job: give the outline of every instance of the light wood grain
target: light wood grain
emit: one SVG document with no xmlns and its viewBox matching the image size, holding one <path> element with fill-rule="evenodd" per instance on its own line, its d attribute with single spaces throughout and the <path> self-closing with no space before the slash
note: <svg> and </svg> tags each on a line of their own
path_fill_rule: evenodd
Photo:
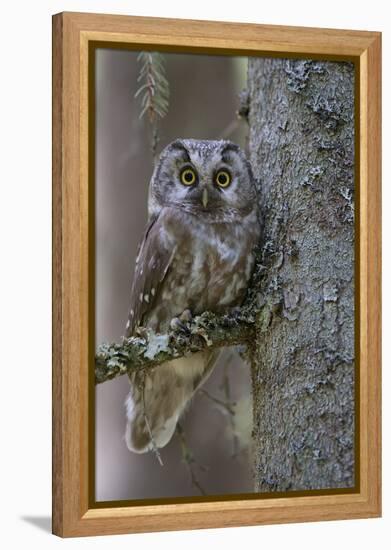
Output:
<svg viewBox="0 0 391 550">
<path fill-rule="evenodd" d="M 64 13 L 53 17 L 53 533 L 62 536 L 74 536 L 306 521 L 379 516 L 381 507 L 380 442 L 380 120 L 380 33 L 369 32 L 159 19 L 88 14 Z M 339 56 L 356 61 L 360 68 L 360 137 L 360 219 L 360 262 L 355 279 L 360 281 L 360 489 L 359 493 L 233 501 L 203 502 L 93 509 L 89 507 L 88 496 L 89 448 L 88 443 L 89 401 L 88 372 L 88 303 L 90 290 L 88 286 L 89 253 L 88 240 L 89 191 L 88 184 L 88 108 L 88 45 L 91 40 L 132 45 L 158 45 L 167 47 L 204 48 L 225 54 L 240 51 L 254 54 L 283 55 Z"/>
<path fill-rule="evenodd" d="M 365 228 L 366 240 L 364 244 L 366 249 L 360 263 L 360 275 L 361 295 L 360 304 L 365 302 L 366 306 L 361 318 L 361 326 L 365 325 L 366 336 L 361 351 L 361 384 L 365 389 L 360 410 L 361 419 L 366 423 L 361 427 L 362 445 L 362 453 L 367 459 L 367 463 L 362 464 L 361 477 L 367 484 L 369 502 L 381 513 L 381 38 L 379 37 L 364 54 L 361 78 L 365 93 L 361 101 L 361 119 L 365 125 L 361 130 L 361 136 L 365 135 L 361 149 L 361 158 L 364 162 L 366 174 L 361 174 L 361 189 L 366 186 L 365 201 L 361 199 L 363 211 L 362 224 Z M 361 271 L 365 267 L 365 276 Z"/>
<path fill-rule="evenodd" d="M 53 192 L 52 197 L 52 214 L 53 218 L 52 229 L 53 256 L 52 261 L 52 317 L 53 321 L 52 342 L 52 363 L 53 367 L 52 386 L 52 427 L 53 455 L 52 459 L 53 467 L 52 494 L 52 523 L 54 532 L 60 534 L 62 525 L 63 499 L 63 451 L 62 414 L 63 410 L 62 397 L 62 282 L 63 275 L 62 254 L 62 144 L 63 137 L 62 120 L 62 91 L 63 87 L 62 70 L 62 18 L 58 17 L 53 20 L 53 44 L 52 48 L 53 70 L 52 132 L 53 138 L 52 175 Z"/>
<path fill-rule="evenodd" d="M 369 43 L 377 37 L 379 33 L 348 30 L 322 29 L 303 27 L 290 27 L 271 25 L 260 25 L 240 23 L 227 23 L 206 21 L 171 19 L 76 13 L 64 13 L 65 18 L 71 20 L 80 31 L 85 32 L 90 40 L 96 40 L 132 43 L 164 44 L 174 46 L 203 47 L 241 49 L 257 52 L 261 51 L 276 52 L 293 52 L 299 54 L 320 54 L 352 56 L 358 56 L 367 48 Z"/>
</svg>

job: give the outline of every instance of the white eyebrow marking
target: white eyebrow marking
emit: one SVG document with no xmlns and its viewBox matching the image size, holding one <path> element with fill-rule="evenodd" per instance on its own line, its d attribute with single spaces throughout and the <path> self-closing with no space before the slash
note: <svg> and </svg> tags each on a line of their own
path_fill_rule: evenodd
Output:
<svg viewBox="0 0 391 550">
<path fill-rule="evenodd" d="M 149 296 L 150 295 L 146 294 L 144 296 L 144 301 L 147 303 L 149 303 Z"/>
<path fill-rule="evenodd" d="M 144 294 L 140 293 L 139 298 L 140 302 L 144 301 L 143 300 L 143 295 Z"/>
</svg>

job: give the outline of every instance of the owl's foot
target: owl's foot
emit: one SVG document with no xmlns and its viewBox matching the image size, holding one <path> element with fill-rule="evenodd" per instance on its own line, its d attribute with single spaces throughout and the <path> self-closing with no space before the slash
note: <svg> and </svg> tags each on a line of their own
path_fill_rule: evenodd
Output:
<svg viewBox="0 0 391 550">
<path fill-rule="evenodd" d="M 190 334 L 190 328 L 189 326 L 192 320 L 192 315 L 190 310 L 186 308 L 181 315 L 172 319 L 170 323 L 170 328 L 175 332 Z"/>
<path fill-rule="evenodd" d="M 179 318 L 183 323 L 187 323 L 187 324 L 191 322 L 193 317 L 191 312 L 190 309 L 185 309 L 179 317 Z"/>
</svg>

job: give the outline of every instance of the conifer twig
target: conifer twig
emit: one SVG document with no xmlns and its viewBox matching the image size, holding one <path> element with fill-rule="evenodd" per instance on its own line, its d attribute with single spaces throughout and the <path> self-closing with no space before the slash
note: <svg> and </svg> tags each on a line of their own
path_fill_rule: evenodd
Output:
<svg viewBox="0 0 391 550">
<path fill-rule="evenodd" d="M 164 118 L 168 112 L 169 102 L 169 86 L 168 81 L 165 75 L 164 59 L 163 55 L 157 52 L 148 52 L 144 51 L 139 54 L 137 59 L 141 65 L 140 72 L 137 81 L 140 85 L 134 96 L 136 98 L 141 97 L 141 111 L 139 117 L 142 118 L 147 115 L 150 123 L 151 131 L 151 150 L 155 161 L 157 148 L 159 140 L 158 125 L 158 120 Z"/>
<path fill-rule="evenodd" d="M 190 475 L 192 486 L 196 487 L 202 496 L 207 494 L 198 480 L 196 475 L 194 471 L 195 460 L 192 452 L 187 443 L 185 436 L 184 431 L 180 423 L 177 423 L 176 430 L 180 443 L 182 452 L 182 456 L 183 460 L 186 465 Z"/>
</svg>

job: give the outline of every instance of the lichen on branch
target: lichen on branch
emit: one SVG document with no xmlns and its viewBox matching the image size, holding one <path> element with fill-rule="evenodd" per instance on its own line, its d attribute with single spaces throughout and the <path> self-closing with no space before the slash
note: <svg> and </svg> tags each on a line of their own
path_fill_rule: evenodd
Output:
<svg viewBox="0 0 391 550">
<path fill-rule="evenodd" d="M 150 329 L 141 329 L 138 336 L 123 339 L 122 343 L 104 344 L 99 346 L 95 359 L 95 383 L 98 384 L 135 370 L 144 370 L 155 367 L 164 362 L 207 349 L 230 346 L 248 344 L 254 341 L 255 335 L 254 328 L 255 318 L 249 310 L 243 309 L 230 314 L 218 316 L 207 311 L 196 317 L 180 331 L 170 329 L 166 334 L 158 334 Z"/>
</svg>

